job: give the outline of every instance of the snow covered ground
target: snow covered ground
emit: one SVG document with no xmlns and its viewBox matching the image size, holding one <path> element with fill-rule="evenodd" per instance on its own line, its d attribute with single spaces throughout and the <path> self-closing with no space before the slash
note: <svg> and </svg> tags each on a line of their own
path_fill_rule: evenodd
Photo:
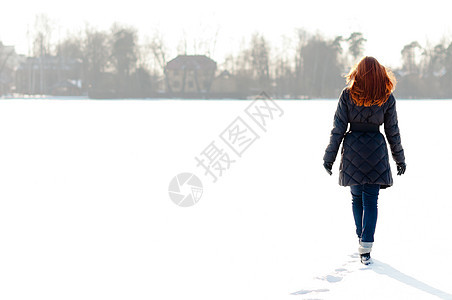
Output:
<svg viewBox="0 0 452 300">
<path fill-rule="evenodd" d="M 452 299 L 452 212 L 451 179 L 452 159 L 451 121 L 452 101 L 434 100 L 427 101 L 399 100 L 397 104 L 402 141 L 406 154 L 407 172 L 397 177 L 393 160 L 394 186 L 380 192 L 379 215 L 373 253 L 375 264 L 367 268 L 358 262 L 349 188 L 338 186 L 338 159 L 333 168 L 333 176 L 329 176 L 323 168 L 322 159 L 328 141 L 337 100 L 305 101 L 276 101 L 281 110 L 263 130 L 243 112 L 253 101 L 189 101 L 167 100 L 129 101 L 54 100 L 0 100 L 0 299 L 166 299 L 439 299 Z M 189 207 L 177 206 L 170 198 L 168 190 L 170 182 L 178 173 L 193 172 L 203 183 L 203 193 L 198 203 Z M 260 136 L 238 157 L 229 149 L 220 136 L 239 115 Z M 195 161 L 212 141 L 235 160 L 215 182 Z"/>
</svg>

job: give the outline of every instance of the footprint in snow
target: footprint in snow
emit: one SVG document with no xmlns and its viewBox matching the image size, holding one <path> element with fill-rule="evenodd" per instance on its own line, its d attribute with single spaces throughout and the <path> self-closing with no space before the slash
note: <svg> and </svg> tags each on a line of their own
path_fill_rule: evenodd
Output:
<svg viewBox="0 0 452 300">
<path fill-rule="evenodd" d="M 335 269 L 334 271 L 329 274 L 322 276 L 314 277 L 314 279 L 328 282 L 329 284 L 333 284 L 339 282 L 348 274 L 354 271 L 359 270 L 367 270 L 372 268 L 370 266 L 364 267 L 356 264 L 359 263 L 359 253 L 354 253 L 348 256 L 353 260 L 349 260 L 344 264 L 340 267 Z M 304 289 L 290 294 L 294 295 L 305 295 L 313 293 L 313 294 L 329 292 L 329 288 L 321 288 L 317 289 Z M 314 298 L 309 298 L 310 300 Z"/>
</svg>

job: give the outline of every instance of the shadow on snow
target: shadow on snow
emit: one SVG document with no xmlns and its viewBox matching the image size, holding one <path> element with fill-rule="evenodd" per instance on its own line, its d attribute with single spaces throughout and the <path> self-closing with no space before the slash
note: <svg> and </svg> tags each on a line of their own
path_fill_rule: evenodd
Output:
<svg viewBox="0 0 452 300">
<path fill-rule="evenodd" d="M 401 272 L 393 267 L 378 260 L 373 259 L 374 264 L 367 266 L 360 266 L 357 270 L 356 266 L 360 264 L 358 252 L 348 256 L 354 260 L 349 261 L 340 268 L 335 269 L 333 273 L 314 278 L 320 280 L 327 282 L 325 288 L 309 289 L 304 289 L 291 293 L 291 295 L 304 295 L 312 293 L 316 294 L 323 293 L 327 293 L 330 291 L 329 286 L 341 281 L 346 275 L 358 270 L 372 270 L 378 274 L 385 275 L 402 283 L 424 292 L 445 300 L 452 300 L 452 295 L 429 285 Z"/>
<path fill-rule="evenodd" d="M 374 260 L 374 264 L 371 268 L 374 272 L 388 276 L 400 282 L 430 294 L 439 298 L 444 299 L 452 300 L 452 295 L 433 287 L 410 276 L 405 274 L 394 268 L 389 265 L 377 260 Z"/>
</svg>

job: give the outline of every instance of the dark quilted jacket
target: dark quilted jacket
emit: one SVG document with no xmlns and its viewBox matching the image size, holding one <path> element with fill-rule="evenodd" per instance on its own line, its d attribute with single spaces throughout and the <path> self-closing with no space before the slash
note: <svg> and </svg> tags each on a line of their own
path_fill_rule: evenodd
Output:
<svg viewBox="0 0 452 300">
<path fill-rule="evenodd" d="M 382 189 L 389 187 L 393 185 L 393 180 L 390 167 L 387 145 L 383 134 L 379 132 L 369 132 L 347 131 L 348 123 L 352 122 L 369 123 L 381 125 L 384 124 L 384 131 L 391 150 L 392 156 L 396 163 L 405 162 L 404 152 L 401 142 L 396 109 L 396 101 L 392 93 L 388 100 L 381 106 L 376 105 L 368 107 L 355 105 L 351 99 L 348 88 L 345 88 L 341 93 L 334 119 L 333 128 L 331 132 L 329 144 L 325 150 L 324 161 L 334 163 L 341 143 L 343 141 L 341 152 L 341 160 L 339 168 L 339 185 L 346 186 L 369 183 L 376 184 L 380 184 Z"/>
</svg>

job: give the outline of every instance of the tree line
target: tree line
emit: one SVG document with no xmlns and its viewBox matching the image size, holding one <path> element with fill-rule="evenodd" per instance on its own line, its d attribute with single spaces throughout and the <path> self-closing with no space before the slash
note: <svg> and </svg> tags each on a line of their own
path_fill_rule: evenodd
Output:
<svg viewBox="0 0 452 300">
<path fill-rule="evenodd" d="M 53 28 L 48 18 L 41 16 L 37 18 L 31 37 L 32 41 L 32 54 L 26 59 L 34 59 L 33 68 L 36 79 L 31 93 L 45 93 L 51 79 L 47 78 L 42 71 L 44 58 L 53 57 L 63 69 L 71 63 L 73 67 L 71 72 L 57 71 L 56 77 L 79 82 L 80 93 L 90 96 L 105 95 L 112 97 L 156 97 L 164 95 L 166 62 L 173 58 L 162 34 L 158 32 L 144 42 L 139 42 L 137 29 L 127 25 L 113 24 L 109 30 L 101 30 L 88 26 L 80 32 L 69 34 L 62 40 L 52 43 Z M 344 86 L 344 76 L 349 70 L 363 55 L 367 40 L 361 32 L 354 32 L 348 36 L 325 37 L 320 34 L 313 34 L 303 29 L 296 29 L 294 37 L 287 38 L 279 45 L 271 45 L 268 39 L 261 33 L 254 33 L 238 52 L 227 55 L 218 65 L 218 73 L 226 69 L 236 81 L 236 94 L 245 97 L 263 90 L 275 97 L 282 98 L 335 98 Z M 415 41 L 401 48 L 402 67 L 393 70 L 398 80 L 396 95 L 403 98 L 452 98 L 452 44 L 443 41 L 433 46 L 422 46 Z M 2 85 L 0 92 L 11 91 L 26 93 L 30 90 L 30 83 L 26 86 L 18 81 L 31 79 L 30 71 L 11 66 L 8 62 L 11 55 L 0 41 L 0 78 Z M 205 37 L 204 47 L 196 47 L 196 54 L 210 55 L 216 42 L 216 37 Z M 177 54 L 188 54 L 187 40 L 183 40 Z"/>
</svg>

